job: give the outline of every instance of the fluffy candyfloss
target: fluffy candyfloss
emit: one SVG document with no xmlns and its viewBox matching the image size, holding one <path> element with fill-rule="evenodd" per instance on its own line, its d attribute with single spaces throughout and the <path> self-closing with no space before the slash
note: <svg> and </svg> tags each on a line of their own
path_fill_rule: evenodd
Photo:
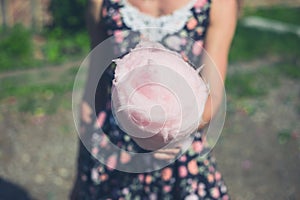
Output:
<svg viewBox="0 0 300 200">
<path fill-rule="evenodd" d="M 147 150 L 152 150 L 163 147 L 170 142 L 177 142 L 182 140 L 197 130 L 199 124 L 204 110 L 204 106 L 208 95 L 208 90 L 207 86 L 197 71 L 184 60 L 180 54 L 167 49 L 162 45 L 158 43 L 147 41 L 142 41 L 123 58 L 114 60 L 116 64 L 112 90 L 112 108 L 114 116 L 120 128 L 134 139 L 138 145 Z"/>
</svg>

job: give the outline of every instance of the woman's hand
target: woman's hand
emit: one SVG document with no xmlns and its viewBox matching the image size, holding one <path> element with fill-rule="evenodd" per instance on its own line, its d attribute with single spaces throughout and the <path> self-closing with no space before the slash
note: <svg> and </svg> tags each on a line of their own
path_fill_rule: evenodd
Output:
<svg viewBox="0 0 300 200">
<path fill-rule="evenodd" d="M 158 150 L 154 153 L 154 158 L 161 160 L 171 160 L 175 158 L 178 154 L 180 152 L 180 148 L 179 147 L 175 147 L 175 148 L 166 149 L 162 149 Z"/>
<path fill-rule="evenodd" d="M 81 106 L 81 119 L 84 123 L 88 124 L 92 123 L 92 118 L 91 116 L 93 111 L 92 110 L 90 106 L 86 101 L 82 101 Z"/>
</svg>

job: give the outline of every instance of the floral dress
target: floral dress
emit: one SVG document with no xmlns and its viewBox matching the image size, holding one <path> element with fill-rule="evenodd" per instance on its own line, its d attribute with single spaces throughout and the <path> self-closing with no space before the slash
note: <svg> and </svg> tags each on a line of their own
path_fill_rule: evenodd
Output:
<svg viewBox="0 0 300 200">
<path fill-rule="evenodd" d="M 119 128 L 113 116 L 110 106 L 110 94 L 111 81 L 113 78 L 113 65 L 106 72 L 108 83 L 106 93 L 108 98 L 105 99 L 105 106 L 96 108 L 96 116 L 90 120 L 81 120 L 81 132 L 91 132 L 90 142 L 91 140 L 90 152 L 88 152 L 81 141 L 79 151 L 77 181 L 73 190 L 72 199 L 89 200 L 116 199 L 116 200 L 127 199 L 141 200 L 180 199 L 194 200 L 199 199 L 216 199 L 225 200 L 229 199 L 227 192 L 227 188 L 224 183 L 221 173 L 216 169 L 215 159 L 209 154 L 204 158 L 200 156 L 201 152 L 205 150 L 202 133 L 198 132 L 194 134 L 194 139 L 189 149 L 174 162 L 161 169 L 150 172 L 140 173 L 123 172 L 113 168 L 120 163 L 126 163 L 133 159 L 130 154 L 122 153 L 119 155 L 109 155 L 104 158 L 109 166 L 104 165 L 96 159 L 98 155 L 104 152 L 109 152 L 110 148 L 106 139 L 102 135 L 98 133 L 97 129 L 101 128 L 112 143 L 121 148 L 127 151 L 138 152 L 148 152 L 141 148 L 125 133 Z M 201 55 L 201 48 L 209 21 L 210 0 L 192 0 L 188 5 L 177 10 L 171 14 L 156 18 L 142 13 L 125 0 L 104 0 L 102 5 L 101 18 L 104 25 L 107 36 L 114 36 L 114 42 L 113 49 L 116 54 L 120 54 L 125 53 L 139 41 L 136 37 L 149 34 L 149 30 L 145 31 L 144 27 L 153 26 L 165 28 L 167 31 L 151 34 L 155 40 L 159 40 L 163 44 L 171 49 L 180 53 L 184 58 L 195 66 L 199 64 L 197 61 Z M 96 94 L 96 100 L 104 97 Z M 126 30 L 132 31 L 130 35 Z M 186 39 L 191 37 L 193 40 Z"/>
</svg>

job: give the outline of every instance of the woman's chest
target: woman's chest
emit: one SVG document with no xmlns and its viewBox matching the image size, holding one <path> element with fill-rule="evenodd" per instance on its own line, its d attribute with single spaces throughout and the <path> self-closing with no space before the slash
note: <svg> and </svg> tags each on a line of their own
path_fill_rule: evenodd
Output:
<svg viewBox="0 0 300 200">
<path fill-rule="evenodd" d="M 175 4 L 170 4 L 174 7 L 170 10 L 171 14 L 164 14 L 169 12 L 165 9 L 163 15 L 159 14 L 158 17 L 154 17 L 155 13 L 161 5 L 172 0 L 145 0 L 148 1 L 154 1 L 155 9 L 151 8 L 147 8 L 146 3 L 142 4 L 142 0 L 104 0 L 104 4 L 102 12 L 102 19 L 105 25 L 104 26 L 108 36 L 114 36 L 110 38 L 114 44 L 114 51 L 116 55 L 123 55 L 131 49 L 135 47 L 142 38 L 149 38 L 150 40 L 157 41 L 164 45 L 164 46 L 181 54 L 188 58 L 197 66 L 198 61 L 200 55 L 205 34 L 209 19 L 210 0 L 180 0 Z"/>
<path fill-rule="evenodd" d="M 157 18 L 163 16 L 172 14 L 173 12 L 182 8 L 187 5 L 192 1 L 190 0 L 179 0 L 173 1 L 175 0 L 127 0 L 127 2 L 136 8 L 143 13 Z"/>
<path fill-rule="evenodd" d="M 104 0 L 104 3 L 102 7 L 101 17 L 107 31 L 108 35 L 110 35 L 117 30 L 126 30 L 130 29 L 136 31 L 151 27 L 160 28 L 164 28 L 168 33 L 182 31 L 181 36 L 190 37 L 198 41 L 200 36 L 204 36 L 205 30 L 208 24 L 210 0 L 133 0 Z"/>
</svg>

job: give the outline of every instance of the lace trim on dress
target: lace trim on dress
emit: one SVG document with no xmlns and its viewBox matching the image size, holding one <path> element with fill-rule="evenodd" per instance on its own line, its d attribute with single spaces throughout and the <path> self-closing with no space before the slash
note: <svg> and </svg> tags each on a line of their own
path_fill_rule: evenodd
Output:
<svg viewBox="0 0 300 200">
<path fill-rule="evenodd" d="M 197 0 L 192 0 L 185 6 L 176 10 L 171 14 L 165 15 L 158 17 L 154 17 L 142 12 L 132 5 L 126 0 L 122 0 L 123 6 L 120 10 L 121 15 L 125 24 L 134 31 L 138 31 L 142 33 L 142 35 L 153 41 L 159 41 L 167 35 L 169 34 L 173 34 L 181 30 L 185 25 L 188 20 L 193 14 L 191 10 Z"/>
</svg>

